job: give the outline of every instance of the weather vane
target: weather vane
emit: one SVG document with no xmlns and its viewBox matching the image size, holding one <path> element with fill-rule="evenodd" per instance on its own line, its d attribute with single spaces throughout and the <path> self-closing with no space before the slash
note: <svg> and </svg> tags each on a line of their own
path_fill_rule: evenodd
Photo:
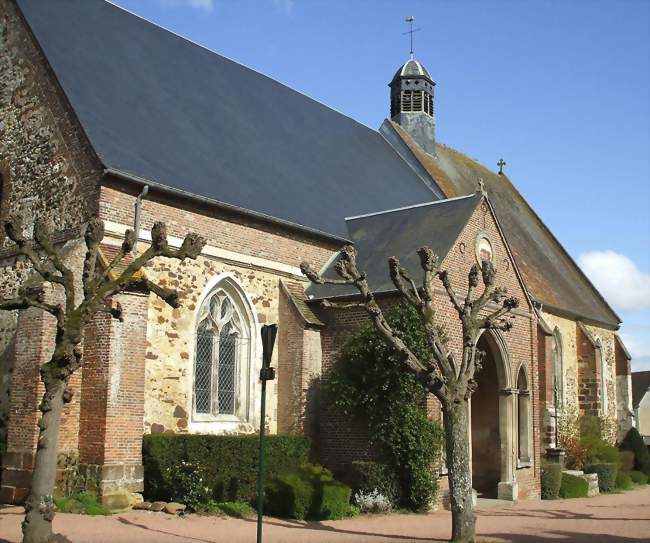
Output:
<svg viewBox="0 0 650 543">
<path fill-rule="evenodd" d="M 408 16 L 405 18 L 405 22 L 409 23 L 410 27 L 409 31 L 403 33 L 403 35 L 410 34 L 410 58 L 412 59 L 414 58 L 413 43 L 413 34 L 416 32 L 421 30 L 421 28 L 413 29 L 413 24 L 415 20 L 415 16 Z"/>
</svg>

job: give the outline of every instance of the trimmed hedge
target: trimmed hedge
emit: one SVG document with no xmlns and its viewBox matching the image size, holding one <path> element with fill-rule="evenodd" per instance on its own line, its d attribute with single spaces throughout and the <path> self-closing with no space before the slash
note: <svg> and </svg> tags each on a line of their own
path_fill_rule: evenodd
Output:
<svg viewBox="0 0 650 543">
<path fill-rule="evenodd" d="M 647 475 L 644 473 L 640 471 L 635 470 L 629 472 L 630 477 L 632 481 L 636 484 L 642 485 L 647 484 L 649 479 Z"/>
<path fill-rule="evenodd" d="M 636 428 L 632 427 L 628 432 L 619 446 L 619 449 L 633 452 L 635 456 L 634 467 L 636 470 L 641 471 L 650 477 L 650 453 L 640 434 Z"/>
<path fill-rule="evenodd" d="M 352 509 L 350 504 L 351 490 L 347 485 L 335 480 L 331 472 L 324 467 L 307 464 L 297 469 L 272 478 L 265 487 L 264 511 L 270 515 L 284 518 L 316 520 L 332 520 L 344 518 L 351 515 Z"/>
<path fill-rule="evenodd" d="M 617 474 L 615 484 L 616 482 L 616 489 L 621 490 L 629 490 L 633 487 L 633 483 L 630 474 L 620 471 Z"/>
<path fill-rule="evenodd" d="M 386 464 L 370 461 L 354 461 L 348 467 L 342 479 L 350 485 L 354 494 L 360 491 L 366 493 L 376 490 L 381 494 L 390 500 L 391 504 L 397 504 L 400 492 L 399 483 L 396 475 Z"/>
<path fill-rule="evenodd" d="M 563 473 L 561 479 L 561 483 L 559 491 L 559 497 L 565 499 L 587 497 L 588 493 L 588 482 L 584 479 L 580 477 L 565 473 Z"/>
<path fill-rule="evenodd" d="M 259 435 L 239 436 L 187 435 L 177 434 L 154 434 L 143 436 L 143 454 L 145 497 L 149 500 L 169 500 L 174 493 L 171 473 L 184 461 L 197 465 L 204 483 L 209 488 L 213 500 L 220 502 L 251 502 L 255 499 L 258 462 Z M 271 477 L 306 463 L 309 459 L 310 441 L 307 437 L 274 435 L 265 439 L 265 464 L 267 476 Z"/>
<path fill-rule="evenodd" d="M 541 476 L 541 495 L 542 499 L 547 500 L 557 499 L 559 494 L 560 489 L 563 476 L 562 473 L 562 468 L 560 464 L 552 463 L 546 463 L 542 465 Z"/>
<path fill-rule="evenodd" d="M 618 470 L 618 466 L 613 463 L 598 463 L 589 465 L 585 470 L 585 473 L 596 473 L 598 476 L 599 492 L 612 492 L 616 487 L 616 479 Z"/>
</svg>

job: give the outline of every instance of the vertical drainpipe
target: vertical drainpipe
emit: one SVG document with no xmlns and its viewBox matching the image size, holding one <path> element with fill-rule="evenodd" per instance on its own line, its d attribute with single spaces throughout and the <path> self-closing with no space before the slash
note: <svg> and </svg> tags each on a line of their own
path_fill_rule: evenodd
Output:
<svg viewBox="0 0 650 543">
<path fill-rule="evenodd" d="M 144 185 L 141 192 L 136 199 L 135 206 L 134 230 L 136 242 L 133 249 L 134 255 L 137 255 L 137 244 L 139 239 L 139 235 L 141 218 L 142 203 L 143 199 L 148 195 L 149 185 Z"/>
</svg>

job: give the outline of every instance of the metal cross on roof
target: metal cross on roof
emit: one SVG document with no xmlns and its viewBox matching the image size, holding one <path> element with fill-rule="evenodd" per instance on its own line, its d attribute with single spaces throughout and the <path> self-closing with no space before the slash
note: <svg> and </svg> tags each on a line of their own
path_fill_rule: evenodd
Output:
<svg viewBox="0 0 650 543">
<path fill-rule="evenodd" d="M 507 164 L 504 160 L 503 158 L 500 158 L 497 164 L 499 166 L 499 170 L 498 174 L 501 175 L 503 175 L 503 167 Z"/>
<path fill-rule="evenodd" d="M 408 16 L 405 18 L 405 22 L 409 23 L 410 27 L 409 31 L 403 33 L 403 35 L 410 34 L 410 58 L 412 59 L 414 58 L 413 43 L 413 34 L 422 29 L 420 28 L 413 29 L 413 24 L 415 20 L 415 16 Z"/>
</svg>

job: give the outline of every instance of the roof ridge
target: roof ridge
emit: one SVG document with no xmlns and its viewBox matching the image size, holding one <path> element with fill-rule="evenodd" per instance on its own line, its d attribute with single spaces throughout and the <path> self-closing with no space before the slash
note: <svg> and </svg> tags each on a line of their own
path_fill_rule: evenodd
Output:
<svg viewBox="0 0 650 543">
<path fill-rule="evenodd" d="M 374 133 L 379 134 L 379 131 L 327 104 L 311 96 L 305 92 L 298 90 L 284 83 L 273 77 L 232 58 L 229 57 L 172 30 L 162 25 L 152 21 L 118 4 L 113 0 L 102 0 L 102 1 L 115 7 L 149 24 L 183 40 L 210 53 L 218 56 L 266 78 L 273 82 L 302 96 L 360 125 Z"/>
<path fill-rule="evenodd" d="M 471 198 L 477 195 L 474 192 L 473 194 L 438 200 L 396 208 L 354 216 L 348 217 L 345 218 L 345 221 L 359 219 L 374 216 L 416 208 L 424 207 L 432 205 Z"/>
</svg>

